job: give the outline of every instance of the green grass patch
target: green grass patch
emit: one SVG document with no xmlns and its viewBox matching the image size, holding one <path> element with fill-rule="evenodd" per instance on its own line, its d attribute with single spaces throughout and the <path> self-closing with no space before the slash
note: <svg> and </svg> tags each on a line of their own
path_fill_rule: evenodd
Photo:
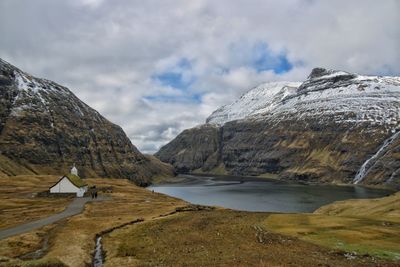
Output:
<svg viewBox="0 0 400 267">
<path fill-rule="evenodd" d="M 264 173 L 257 176 L 261 178 L 274 179 L 279 179 L 279 175 L 275 173 Z"/>
<path fill-rule="evenodd" d="M 264 225 L 267 228 L 278 233 L 297 237 L 303 240 L 314 243 L 321 246 L 343 250 L 347 252 L 355 252 L 362 255 L 369 255 L 382 258 L 382 259 L 399 260 L 400 256 L 400 224 L 393 223 L 388 225 L 381 221 L 362 218 L 354 218 L 333 216 L 306 214 L 276 214 L 267 218 Z"/>
</svg>

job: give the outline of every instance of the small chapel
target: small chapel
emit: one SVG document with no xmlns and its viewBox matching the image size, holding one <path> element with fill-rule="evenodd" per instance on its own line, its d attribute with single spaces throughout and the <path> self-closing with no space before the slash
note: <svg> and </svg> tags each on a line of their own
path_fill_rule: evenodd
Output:
<svg viewBox="0 0 400 267">
<path fill-rule="evenodd" d="M 64 193 L 76 193 L 77 198 L 78 197 L 83 197 L 88 188 L 87 184 L 79 177 L 77 168 L 76 168 L 74 163 L 74 165 L 71 169 L 69 174 L 62 176 L 57 183 L 50 187 L 50 190 L 49 188 L 51 194 Z"/>
</svg>

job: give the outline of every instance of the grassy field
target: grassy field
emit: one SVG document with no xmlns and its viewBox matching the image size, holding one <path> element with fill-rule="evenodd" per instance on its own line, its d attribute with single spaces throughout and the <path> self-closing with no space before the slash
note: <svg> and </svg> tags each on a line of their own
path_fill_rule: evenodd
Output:
<svg viewBox="0 0 400 267">
<path fill-rule="evenodd" d="M 270 216 L 263 225 L 268 229 L 283 234 L 292 236 L 307 241 L 327 247 L 341 249 L 350 252 L 355 252 L 362 255 L 370 255 L 377 257 L 400 261 L 400 192 L 391 196 L 379 199 L 357 200 L 340 201 L 320 208 L 313 214 L 275 214 Z"/>
<path fill-rule="evenodd" d="M 110 198 L 101 202 L 87 203 L 84 213 L 28 233 L 5 239 L 0 241 L 0 266 L 87 266 L 91 264 L 96 234 L 124 225 L 126 226 L 111 231 L 103 236 L 103 247 L 105 254 L 105 266 L 319 266 L 400 266 L 400 262 L 396 260 L 400 240 L 398 195 L 386 199 L 351 202 L 347 201 L 333 204 L 319 209 L 317 214 L 274 214 L 234 211 L 225 209 L 199 208 L 180 200 L 137 187 L 128 181 L 120 179 L 86 179 L 90 185 L 112 187 L 112 192 L 105 194 Z M 43 191 L 56 180 L 57 176 L 20 176 L 0 180 L 3 186 L 0 199 L 2 224 L 8 227 L 45 216 L 61 210 L 70 202 L 69 198 L 35 198 L 35 192 Z M 358 217 L 352 208 L 357 205 Z M 143 222 L 129 224 L 143 218 Z M 358 251 L 358 256 L 347 252 Z"/>
<path fill-rule="evenodd" d="M 0 220 L 0 229 L 6 228 L 33 220 L 42 218 L 61 211 L 65 209 L 72 199 L 70 198 L 58 198 L 36 197 L 36 194 L 40 192 L 45 191 L 60 178 L 57 176 L 46 175 L 40 176 L 30 176 L 23 175 L 19 176 L 14 176 L 10 177 L 6 176 L 0 176 L 0 209 L 1 213 Z"/>
<path fill-rule="evenodd" d="M 128 226 L 115 231 L 104 237 L 103 242 L 107 257 L 105 266 L 329 266 L 368 266 L 399 266 L 394 263 L 377 260 L 375 261 L 370 257 L 357 257 L 350 259 L 346 253 L 316 245 L 296 238 L 274 233 L 265 228 L 265 222 L 271 215 L 264 213 L 255 213 L 226 210 L 211 210 L 209 211 L 184 212 L 160 219 Z"/>
<path fill-rule="evenodd" d="M 90 265 L 92 258 L 91 254 L 94 249 L 96 234 L 108 229 L 142 218 L 148 220 L 173 211 L 178 207 L 188 205 L 183 201 L 157 193 L 153 193 L 147 190 L 136 186 L 127 180 L 119 179 L 85 179 L 91 185 L 104 186 L 113 188 L 113 192 L 108 194 L 110 199 L 102 202 L 88 203 L 83 213 L 68 219 L 35 231 L 6 239 L 0 241 L 0 266 L 18 266 L 25 263 L 15 258 L 41 249 L 45 240 L 48 247 L 45 252 L 44 260 L 48 260 L 52 261 L 56 259 L 61 261 L 69 266 L 83 266 Z"/>
<path fill-rule="evenodd" d="M 315 211 L 316 214 L 332 215 L 341 216 L 353 216 L 373 219 L 386 220 L 394 222 L 400 222 L 400 192 L 395 193 L 387 197 L 375 199 L 363 199 L 355 200 L 339 201 L 329 205 L 324 206 Z"/>
</svg>

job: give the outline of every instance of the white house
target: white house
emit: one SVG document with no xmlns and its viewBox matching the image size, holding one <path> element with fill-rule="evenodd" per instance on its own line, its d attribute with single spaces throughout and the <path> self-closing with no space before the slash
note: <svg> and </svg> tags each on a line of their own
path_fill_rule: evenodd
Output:
<svg viewBox="0 0 400 267">
<path fill-rule="evenodd" d="M 50 193 L 76 193 L 77 198 L 78 197 L 83 197 L 84 193 L 87 191 L 88 187 L 86 183 L 78 176 L 78 172 L 75 166 L 71 169 L 71 173 L 63 176 L 60 179 L 57 183 L 50 187 Z"/>
</svg>

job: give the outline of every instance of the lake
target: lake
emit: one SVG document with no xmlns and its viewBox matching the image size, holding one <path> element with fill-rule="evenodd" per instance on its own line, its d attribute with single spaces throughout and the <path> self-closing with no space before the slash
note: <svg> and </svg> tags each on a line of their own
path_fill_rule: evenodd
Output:
<svg viewBox="0 0 400 267">
<path fill-rule="evenodd" d="M 358 186 L 313 185 L 307 185 L 262 179 L 261 181 L 256 178 L 249 178 L 226 177 L 222 178 L 218 177 L 200 177 L 190 175 L 180 176 L 185 180 L 177 183 L 154 185 L 147 188 L 156 192 L 162 193 L 182 199 L 194 204 L 218 206 L 239 210 L 252 211 L 275 212 L 312 212 L 321 206 L 340 200 L 351 199 L 375 198 L 385 196 L 392 192 L 388 190 L 374 189 Z"/>
</svg>

